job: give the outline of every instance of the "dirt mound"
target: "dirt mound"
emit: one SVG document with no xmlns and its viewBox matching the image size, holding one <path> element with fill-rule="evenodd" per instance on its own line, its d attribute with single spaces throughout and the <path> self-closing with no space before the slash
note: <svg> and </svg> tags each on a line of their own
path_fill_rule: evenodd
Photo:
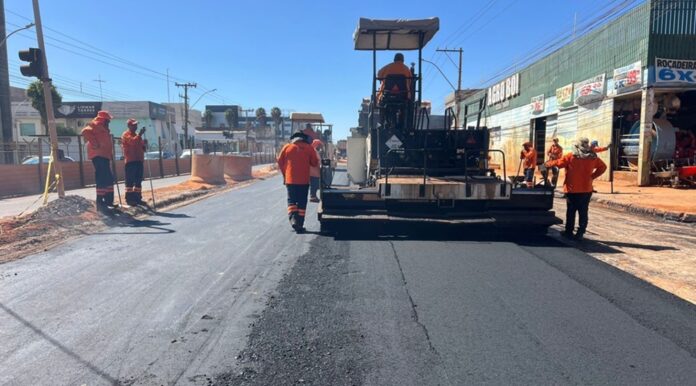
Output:
<svg viewBox="0 0 696 386">
<path fill-rule="evenodd" d="M 41 207 L 34 212 L 28 215 L 29 221 L 40 220 L 59 220 L 68 217 L 77 217 L 89 211 L 93 211 L 95 207 L 93 202 L 83 197 L 75 195 L 68 195 L 62 199 L 58 199 L 50 202 L 46 205 Z"/>
</svg>

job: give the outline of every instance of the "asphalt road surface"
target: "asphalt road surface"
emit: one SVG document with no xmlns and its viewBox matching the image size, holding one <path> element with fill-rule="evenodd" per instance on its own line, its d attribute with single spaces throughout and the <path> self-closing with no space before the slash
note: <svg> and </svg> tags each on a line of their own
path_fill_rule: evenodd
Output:
<svg viewBox="0 0 696 386">
<path fill-rule="evenodd" d="M 543 384 L 685 385 L 696 383 L 696 307 L 549 237 L 510 236 L 486 229 L 405 226 L 378 228 L 363 224 L 333 236 L 319 235 L 312 205 L 306 235 L 291 233 L 285 212 L 285 192 L 279 177 L 274 177 L 176 210 L 64 244 L 49 251 L 0 266 L 0 384 L 18 385 L 177 384 L 321 385 L 362 384 L 376 385 Z"/>
</svg>

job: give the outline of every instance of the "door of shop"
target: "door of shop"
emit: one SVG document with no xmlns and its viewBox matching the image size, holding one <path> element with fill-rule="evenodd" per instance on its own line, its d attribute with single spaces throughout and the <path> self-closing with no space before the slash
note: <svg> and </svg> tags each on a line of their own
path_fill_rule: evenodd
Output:
<svg viewBox="0 0 696 386">
<path fill-rule="evenodd" d="M 534 145 L 537 152 L 537 163 L 543 163 L 544 159 L 545 149 L 545 144 L 547 124 L 547 117 L 541 117 L 531 120 L 530 140 Z"/>
</svg>

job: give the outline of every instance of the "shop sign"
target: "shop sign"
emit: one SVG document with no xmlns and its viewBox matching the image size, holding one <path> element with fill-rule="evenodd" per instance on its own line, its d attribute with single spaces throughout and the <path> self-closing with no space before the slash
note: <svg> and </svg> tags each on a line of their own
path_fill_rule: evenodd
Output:
<svg viewBox="0 0 696 386">
<path fill-rule="evenodd" d="M 663 59 L 659 58 L 656 58 L 655 73 L 655 83 L 658 85 L 696 85 L 696 60 Z"/>
<path fill-rule="evenodd" d="M 488 88 L 487 106 L 491 106 L 508 100 L 519 95 L 520 91 L 519 80 L 519 72 Z"/>
<path fill-rule="evenodd" d="M 574 97 L 576 104 L 581 105 L 590 103 L 602 100 L 604 96 L 604 92 L 605 74 L 599 75 L 575 84 Z"/>
<path fill-rule="evenodd" d="M 94 118 L 101 109 L 103 103 L 99 102 L 66 102 L 57 108 L 55 114 L 56 118 Z"/>
<path fill-rule="evenodd" d="M 544 110 L 544 103 L 545 99 L 544 98 L 544 94 L 542 94 L 531 98 L 531 108 L 532 114 L 538 114 L 543 112 Z"/>
<path fill-rule="evenodd" d="M 557 105 L 561 108 L 567 108 L 573 106 L 574 102 L 573 101 L 573 82 L 563 87 L 556 89 L 556 97 Z"/>
<path fill-rule="evenodd" d="M 153 102 L 149 102 L 149 110 L 150 112 L 149 117 L 152 119 L 159 119 L 163 120 L 167 118 L 167 107 L 163 105 L 154 103 Z"/>
<path fill-rule="evenodd" d="M 623 67 L 614 70 L 613 79 L 609 82 L 607 92 L 608 96 L 614 96 L 639 89 L 642 83 L 641 64 L 641 60 L 630 65 Z"/>
</svg>

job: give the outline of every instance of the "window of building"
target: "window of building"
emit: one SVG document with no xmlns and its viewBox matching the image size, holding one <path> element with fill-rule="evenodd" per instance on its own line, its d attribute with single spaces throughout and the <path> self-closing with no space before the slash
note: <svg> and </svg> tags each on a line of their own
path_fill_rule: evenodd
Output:
<svg viewBox="0 0 696 386">
<path fill-rule="evenodd" d="M 35 124 L 33 123 L 20 123 L 20 135 L 23 136 L 27 136 L 36 135 L 36 131 Z"/>
</svg>

